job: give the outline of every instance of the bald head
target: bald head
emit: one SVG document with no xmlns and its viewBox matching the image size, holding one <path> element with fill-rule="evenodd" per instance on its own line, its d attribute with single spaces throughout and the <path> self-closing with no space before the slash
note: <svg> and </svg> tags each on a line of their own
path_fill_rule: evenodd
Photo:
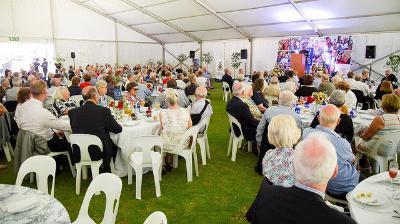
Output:
<svg viewBox="0 0 400 224">
<path fill-rule="evenodd" d="M 206 98 L 207 96 L 207 91 L 206 87 L 202 86 L 198 87 L 197 87 L 195 91 L 195 94 L 197 98 Z"/>
<path fill-rule="evenodd" d="M 294 93 L 288 90 L 284 90 L 286 91 L 282 91 L 279 95 L 279 100 L 278 104 L 281 105 L 288 106 L 292 106 L 292 104 L 296 98 L 294 94 L 292 94 Z"/>
<path fill-rule="evenodd" d="M 239 82 L 235 82 L 237 83 L 234 83 L 232 87 L 232 91 L 234 96 L 242 97 L 244 92 L 244 88 L 243 83 Z"/>
<path fill-rule="evenodd" d="M 97 91 L 95 87 L 91 86 L 86 86 L 88 87 L 83 88 L 82 92 L 82 96 L 85 101 L 92 100 L 96 100 Z"/>
<path fill-rule="evenodd" d="M 336 106 L 332 104 L 328 104 L 328 105 L 322 107 L 319 114 L 319 121 L 322 126 L 335 129 L 335 128 L 338 123 L 340 115 L 340 111 Z"/>
</svg>

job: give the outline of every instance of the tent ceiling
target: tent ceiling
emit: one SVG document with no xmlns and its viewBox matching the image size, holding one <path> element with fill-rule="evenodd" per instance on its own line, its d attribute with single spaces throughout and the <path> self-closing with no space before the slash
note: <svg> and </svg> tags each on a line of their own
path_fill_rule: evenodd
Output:
<svg viewBox="0 0 400 224">
<path fill-rule="evenodd" d="M 313 28 L 324 35 L 343 33 L 375 32 L 384 31 L 400 31 L 400 26 L 398 22 L 400 18 L 400 0 L 293 0 L 294 6 L 287 0 L 159 0 L 78 0 L 81 4 L 95 9 L 123 24 L 127 24 L 133 28 L 156 38 L 164 42 L 174 42 L 256 37 L 299 35 L 317 35 Z"/>
</svg>

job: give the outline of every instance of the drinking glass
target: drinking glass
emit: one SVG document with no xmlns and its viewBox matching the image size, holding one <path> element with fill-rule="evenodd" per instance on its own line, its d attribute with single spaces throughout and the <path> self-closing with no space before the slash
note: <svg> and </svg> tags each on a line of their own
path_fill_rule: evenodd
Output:
<svg viewBox="0 0 400 224">
<path fill-rule="evenodd" d="M 397 162 L 395 161 L 391 161 L 389 164 L 389 175 L 391 184 L 391 188 L 388 190 L 393 191 L 395 191 L 396 190 L 394 182 L 394 180 L 397 176 L 398 170 L 399 167 Z"/>
<path fill-rule="evenodd" d="M 358 112 L 362 109 L 363 105 L 362 103 L 357 103 L 357 112 Z"/>
</svg>

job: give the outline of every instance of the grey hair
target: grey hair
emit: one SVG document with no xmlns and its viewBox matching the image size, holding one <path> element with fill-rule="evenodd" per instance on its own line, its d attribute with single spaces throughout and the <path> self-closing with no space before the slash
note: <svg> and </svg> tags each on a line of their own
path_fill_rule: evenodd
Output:
<svg viewBox="0 0 400 224">
<path fill-rule="evenodd" d="M 18 87 L 22 85 L 22 79 L 19 77 L 14 77 L 12 80 L 12 82 L 13 86 L 17 86 Z"/>
<path fill-rule="evenodd" d="M 236 82 L 238 83 L 234 83 L 234 85 L 232 87 L 232 92 L 234 96 L 239 96 L 243 94 L 244 90 L 244 85 L 240 82 Z"/>
<path fill-rule="evenodd" d="M 207 96 L 207 89 L 203 86 L 199 86 L 201 87 L 197 87 L 195 91 L 195 95 L 202 98 L 206 98 Z"/>
<path fill-rule="evenodd" d="M 242 81 L 244 80 L 244 74 L 238 74 L 238 77 L 237 75 L 236 79 L 241 82 Z"/>
<path fill-rule="evenodd" d="M 331 94 L 329 98 L 329 103 L 330 103 L 336 106 L 336 107 L 340 107 L 344 105 L 345 103 L 346 96 L 346 92 L 342 90 L 334 90 Z"/>
<path fill-rule="evenodd" d="M 277 76 L 272 76 L 270 82 L 272 84 L 278 84 L 279 81 Z"/>
<path fill-rule="evenodd" d="M 51 78 L 50 82 L 51 86 L 57 86 L 58 85 L 59 87 L 60 83 L 60 80 L 57 78 Z"/>
<path fill-rule="evenodd" d="M 296 98 L 293 92 L 289 91 L 290 90 L 286 90 L 284 91 L 283 91 L 279 94 L 279 98 L 278 103 L 279 105 L 290 106 L 291 106 L 294 101 Z"/>
<path fill-rule="evenodd" d="M 296 181 L 306 185 L 313 184 L 327 184 L 333 175 L 335 169 L 337 165 L 337 157 L 335 149 L 331 142 L 324 135 L 320 133 L 318 134 L 314 133 L 309 135 L 302 141 L 297 145 L 293 157 L 293 161 L 295 173 L 295 177 Z"/>
<path fill-rule="evenodd" d="M 107 82 L 106 82 L 103 80 L 99 80 L 98 82 L 97 80 L 96 87 L 97 89 L 103 87 L 107 87 Z"/>
<path fill-rule="evenodd" d="M 289 81 L 285 83 L 283 89 L 284 90 L 288 90 L 294 93 L 295 92 L 296 92 L 297 87 L 295 83 L 293 81 Z"/>
<path fill-rule="evenodd" d="M 332 124 L 338 121 L 339 118 L 341 113 L 339 109 L 334 105 L 332 104 L 327 104 L 329 105 L 324 106 L 320 109 L 319 118 L 321 125 L 328 124 Z"/>
</svg>

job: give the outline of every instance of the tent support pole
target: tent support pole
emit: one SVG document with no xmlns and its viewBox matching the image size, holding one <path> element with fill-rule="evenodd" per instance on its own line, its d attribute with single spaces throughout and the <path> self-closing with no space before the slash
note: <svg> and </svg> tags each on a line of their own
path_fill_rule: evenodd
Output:
<svg viewBox="0 0 400 224">
<path fill-rule="evenodd" d="M 53 5 L 53 0 L 49 0 L 50 12 L 50 18 L 52 34 L 52 39 L 54 51 L 54 57 L 57 57 L 56 38 L 55 37 L 55 28 L 54 15 L 53 10 L 54 12 Z"/>
<path fill-rule="evenodd" d="M 118 53 L 119 55 L 118 42 L 118 37 L 117 26 L 117 22 L 115 19 L 114 24 L 114 30 L 115 38 L 114 36 L 115 42 L 115 54 L 116 64 L 119 65 L 119 58 Z"/>
<path fill-rule="evenodd" d="M 162 44 L 162 62 L 165 67 L 166 62 L 165 64 L 165 52 L 166 54 L 165 48 L 165 44 Z"/>
<path fill-rule="evenodd" d="M 253 72 L 253 45 L 254 47 L 253 39 L 255 38 L 252 38 L 249 40 L 250 44 L 250 61 L 249 59 L 250 67 L 250 75 L 249 73 L 250 77 Z"/>
<path fill-rule="evenodd" d="M 200 52 L 199 50 L 200 59 L 199 57 L 200 61 L 200 67 L 204 66 L 203 65 L 202 57 L 203 53 L 203 47 L 202 42 L 203 41 L 199 42 L 200 48 L 199 47 Z"/>
</svg>

